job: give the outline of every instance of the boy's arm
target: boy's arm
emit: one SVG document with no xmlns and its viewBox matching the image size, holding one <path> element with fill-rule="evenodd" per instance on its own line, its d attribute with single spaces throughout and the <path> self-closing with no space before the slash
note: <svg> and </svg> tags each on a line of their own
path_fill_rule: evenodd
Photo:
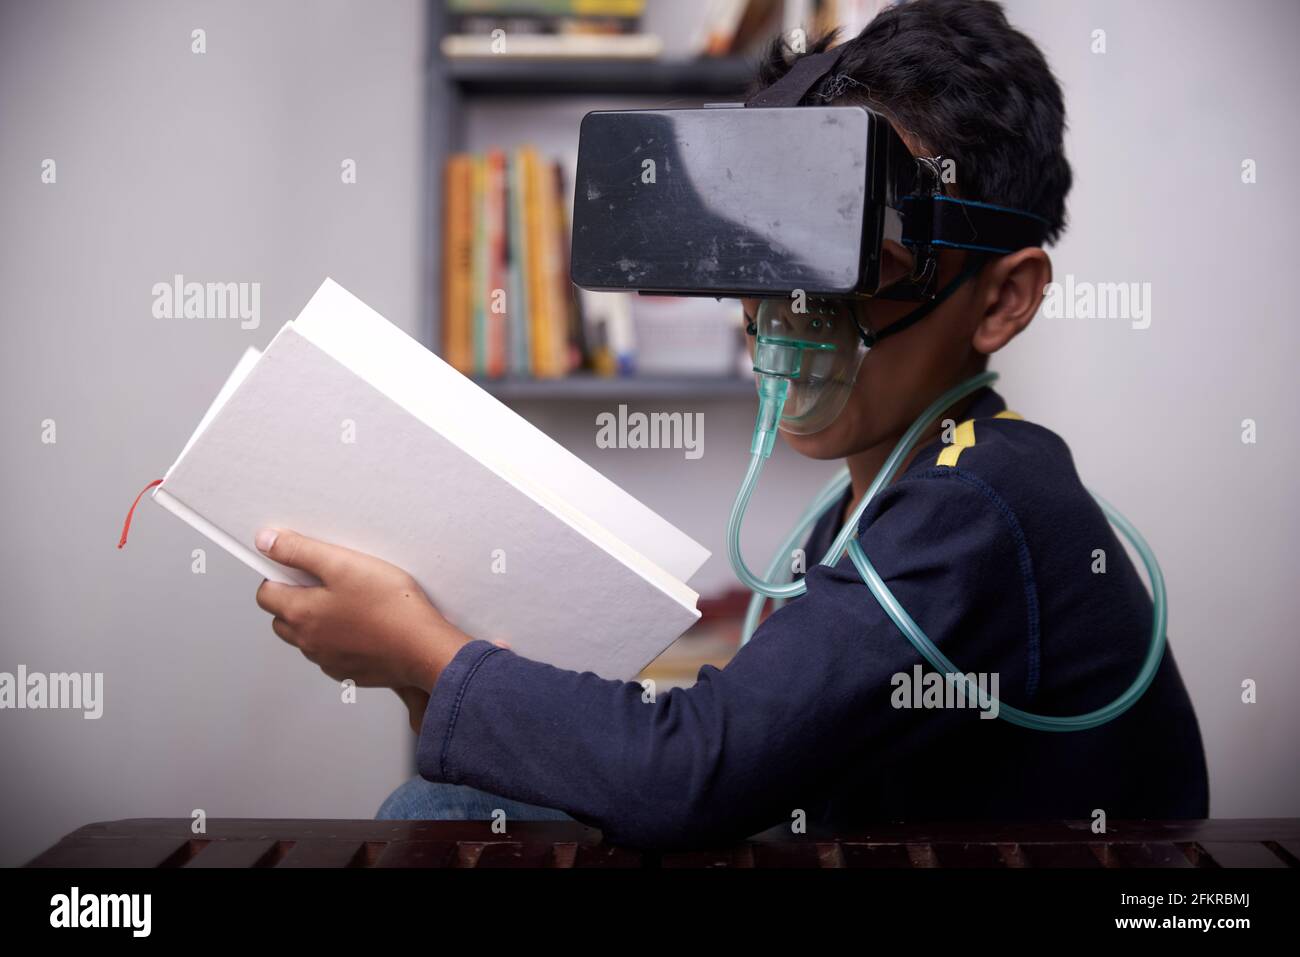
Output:
<svg viewBox="0 0 1300 957">
<path fill-rule="evenodd" d="M 772 615 L 724 670 L 704 667 L 694 688 L 672 690 L 648 702 L 640 685 L 557 669 L 478 640 L 462 647 L 439 677 L 423 720 L 418 749 L 419 771 L 427 778 L 469 785 L 540 805 L 560 808 L 598 827 L 612 840 L 640 846 L 667 846 L 744 837 L 814 806 L 832 780 L 847 769 L 926 746 L 959 722 L 979 720 L 976 709 L 904 710 L 893 707 L 895 674 L 907 674 L 922 660 L 877 604 L 846 557 L 835 569 L 819 566 L 808 572 L 808 593 Z M 1013 521 L 977 485 L 932 475 L 905 479 L 880 495 L 861 540 L 869 557 L 903 604 L 945 653 L 964 671 L 1000 672 L 1000 687 L 1013 701 L 1023 701 L 1027 682 L 1036 669 L 1036 644 L 1029 639 L 1032 610 L 1022 567 L 1028 557 Z"/>
</svg>

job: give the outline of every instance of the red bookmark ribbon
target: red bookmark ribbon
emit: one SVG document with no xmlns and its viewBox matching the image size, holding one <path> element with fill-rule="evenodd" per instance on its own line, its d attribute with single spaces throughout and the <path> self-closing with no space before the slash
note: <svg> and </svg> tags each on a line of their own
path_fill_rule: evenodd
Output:
<svg viewBox="0 0 1300 957">
<path fill-rule="evenodd" d="M 118 545 L 118 549 L 122 549 L 126 543 L 134 511 L 139 502 L 145 493 L 163 483 L 163 479 L 159 479 L 151 482 L 140 491 L 127 513 Z"/>
</svg>

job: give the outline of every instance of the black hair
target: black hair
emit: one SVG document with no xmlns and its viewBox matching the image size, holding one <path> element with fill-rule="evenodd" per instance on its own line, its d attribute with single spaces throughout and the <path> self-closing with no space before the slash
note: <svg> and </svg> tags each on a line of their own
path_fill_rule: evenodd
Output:
<svg viewBox="0 0 1300 957">
<path fill-rule="evenodd" d="M 928 153 L 955 160 L 956 193 L 964 198 L 1000 204 L 1036 213 L 1048 222 L 1047 241 L 1054 242 L 1066 226 L 1065 200 L 1073 178 L 1063 147 L 1065 112 L 1061 89 L 1038 46 L 1008 23 L 1000 4 L 986 0 L 909 0 L 883 9 L 858 36 L 845 42 L 837 67 L 808 92 L 803 103 L 859 103 L 882 113 L 900 130 L 912 135 Z M 759 68 L 756 90 L 768 87 L 787 73 L 797 58 L 785 37 L 774 39 Z M 820 53 L 835 44 L 836 30 L 807 44 L 805 54 Z"/>
</svg>

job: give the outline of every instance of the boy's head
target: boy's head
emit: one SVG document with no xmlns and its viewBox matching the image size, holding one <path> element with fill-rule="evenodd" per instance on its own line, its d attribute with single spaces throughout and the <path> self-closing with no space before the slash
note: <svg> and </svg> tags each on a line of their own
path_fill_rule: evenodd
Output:
<svg viewBox="0 0 1300 957">
<path fill-rule="evenodd" d="M 1047 239 L 1054 242 L 1063 229 L 1071 172 L 1063 151 L 1064 109 L 1061 91 L 1038 47 L 1009 25 L 999 5 L 987 0 L 914 0 L 884 9 L 857 37 L 845 43 L 839 65 L 807 94 L 804 104 L 863 104 L 886 117 L 914 155 L 951 159 L 952 182 L 944 186 L 946 194 L 1033 212 L 1048 222 Z M 983 369 L 988 358 L 1029 324 L 1051 277 L 1051 260 L 1042 248 L 1028 248 L 1006 255 L 988 257 L 980 270 L 921 322 L 881 342 L 864 358 L 847 405 L 830 426 L 811 435 L 785 435 L 792 448 L 815 459 L 844 457 L 893 440 L 944 390 Z M 906 315 L 917 303 L 874 299 L 857 305 L 859 322 L 873 333 Z M 783 39 L 774 42 L 758 76 L 759 89 L 780 80 L 796 60 Z M 912 269 L 912 258 L 904 247 L 887 241 L 881 269 L 885 281 L 903 279 Z M 972 252 L 945 249 L 939 256 L 938 289 L 962 270 Z M 810 44 L 808 55 L 829 48 L 833 34 Z M 754 316 L 757 300 L 744 300 L 746 315 Z"/>
</svg>

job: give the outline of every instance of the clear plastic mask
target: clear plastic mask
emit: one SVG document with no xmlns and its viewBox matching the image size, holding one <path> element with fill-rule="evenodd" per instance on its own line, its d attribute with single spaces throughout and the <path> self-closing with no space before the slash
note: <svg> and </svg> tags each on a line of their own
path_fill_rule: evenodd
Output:
<svg viewBox="0 0 1300 957">
<path fill-rule="evenodd" d="M 829 426 L 843 409 L 851 393 L 860 365 L 868 350 L 861 340 L 850 300 L 808 299 L 804 311 L 796 311 L 794 301 L 783 299 L 761 300 L 755 319 L 756 335 L 753 369 L 760 375 L 781 377 L 788 381 L 787 396 L 779 426 L 781 430 L 795 434 L 813 434 Z"/>
</svg>

